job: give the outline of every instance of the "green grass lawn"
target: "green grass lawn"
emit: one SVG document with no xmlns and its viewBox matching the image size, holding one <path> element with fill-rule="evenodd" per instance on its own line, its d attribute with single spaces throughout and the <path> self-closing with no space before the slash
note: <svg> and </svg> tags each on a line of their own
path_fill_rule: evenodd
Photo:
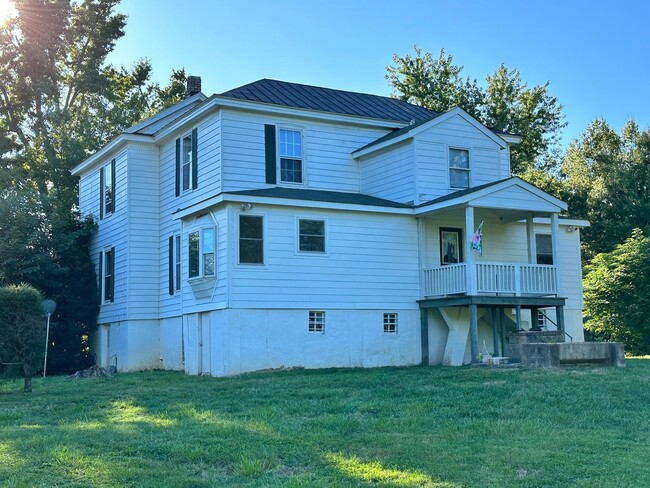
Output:
<svg viewBox="0 0 650 488">
<path fill-rule="evenodd" d="M 650 359 L 629 359 L 626 368 L 577 368 L 554 371 L 429 367 L 272 372 L 228 378 L 192 377 L 170 372 L 120 374 L 104 379 L 67 380 L 61 377 L 35 380 L 33 394 L 21 393 L 22 381 L 0 380 L 0 486 L 292 486 L 432 486 L 436 487 L 537 486 L 613 487 L 650 486 Z"/>
</svg>

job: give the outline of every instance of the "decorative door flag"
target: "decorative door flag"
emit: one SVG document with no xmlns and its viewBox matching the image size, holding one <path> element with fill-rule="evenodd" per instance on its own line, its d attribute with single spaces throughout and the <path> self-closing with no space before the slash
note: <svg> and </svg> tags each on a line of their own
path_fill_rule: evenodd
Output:
<svg viewBox="0 0 650 488">
<path fill-rule="evenodd" d="M 474 249 L 478 251 L 480 256 L 482 256 L 482 229 L 484 222 L 482 220 L 479 226 L 473 235 L 470 241 L 470 249 Z"/>
</svg>

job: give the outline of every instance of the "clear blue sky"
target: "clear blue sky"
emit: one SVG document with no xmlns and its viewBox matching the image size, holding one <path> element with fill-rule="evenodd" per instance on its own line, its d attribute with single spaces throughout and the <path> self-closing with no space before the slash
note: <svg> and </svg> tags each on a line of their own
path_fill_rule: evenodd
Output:
<svg viewBox="0 0 650 488">
<path fill-rule="evenodd" d="M 264 77 L 388 96 L 391 90 L 384 77 L 394 55 L 412 53 L 415 44 L 436 56 L 442 47 L 464 68 L 462 74 L 482 81 L 503 63 L 510 69 L 517 68 L 530 86 L 550 81 L 550 91 L 564 106 L 568 126 L 564 132 L 564 145 L 578 136 L 590 121 L 597 117 L 604 118 L 618 131 L 632 117 L 645 129 L 650 123 L 650 1 L 582 1 L 564 0 L 526 1 L 432 0 L 428 1 L 342 0 L 317 1 L 313 0 L 123 0 L 118 10 L 129 15 L 125 34 L 108 60 L 114 64 L 130 67 L 137 59 L 146 58 L 152 62 L 155 82 L 166 83 L 173 68 L 185 68 L 186 73 L 202 76 L 204 94 L 219 93 Z"/>
</svg>

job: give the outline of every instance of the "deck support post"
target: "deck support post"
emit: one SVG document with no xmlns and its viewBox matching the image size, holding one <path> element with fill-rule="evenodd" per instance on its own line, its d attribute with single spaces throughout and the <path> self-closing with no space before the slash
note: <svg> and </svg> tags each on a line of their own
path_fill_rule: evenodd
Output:
<svg viewBox="0 0 650 488">
<path fill-rule="evenodd" d="M 531 310 L 531 330 L 534 329 L 538 328 L 539 324 L 539 309 L 536 307 L 532 307 Z"/>
<path fill-rule="evenodd" d="M 504 319 L 503 321 L 504 315 L 504 309 L 500 308 L 498 310 L 498 319 L 500 332 L 501 348 L 502 354 L 506 355 L 505 354 L 505 340 Z"/>
<path fill-rule="evenodd" d="M 429 348 L 428 325 L 428 321 L 429 309 L 427 308 L 420 309 L 421 327 L 421 345 L 422 365 L 429 365 Z"/>
<path fill-rule="evenodd" d="M 556 314 L 557 326 L 559 330 L 563 331 L 565 330 L 564 319 L 564 307 L 560 305 L 556 307 Z"/>
<path fill-rule="evenodd" d="M 516 311 L 516 327 L 517 331 L 522 330 L 521 321 L 521 306 L 517 304 L 515 309 Z"/>
<path fill-rule="evenodd" d="M 497 326 L 497 309 L 493 307 L 491 310 L 491 318 L 493 337 L 493 348 L 495 356 L 500 356 L 499 351 L 499 342 Z"/>
<path fill-rule="evenodd" d="M 478 356 L 479 352 L 478 347 L 478 319 L 477 304 L 470 304 L 469 307 L 470 334 L 471 356 L 471 363 L 478 363 Z"/>
</svg>

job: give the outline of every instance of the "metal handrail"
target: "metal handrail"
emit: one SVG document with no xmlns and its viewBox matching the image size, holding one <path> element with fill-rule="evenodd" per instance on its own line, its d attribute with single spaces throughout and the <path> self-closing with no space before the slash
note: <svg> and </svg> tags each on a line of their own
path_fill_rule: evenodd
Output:
<svg viewBox="0 0 650 488">
<path fill-rule="evenodd" d="M 542 309 L 538 309 L 538 312 L 542 314 L 545 318 L 555 326 L 557 330 L 561 330 L 570 340 L 570 342 L 573 342 L 573 337 L 564 330 L 559 328 L 557 323 L 550 318 Z"/>
</svg>

